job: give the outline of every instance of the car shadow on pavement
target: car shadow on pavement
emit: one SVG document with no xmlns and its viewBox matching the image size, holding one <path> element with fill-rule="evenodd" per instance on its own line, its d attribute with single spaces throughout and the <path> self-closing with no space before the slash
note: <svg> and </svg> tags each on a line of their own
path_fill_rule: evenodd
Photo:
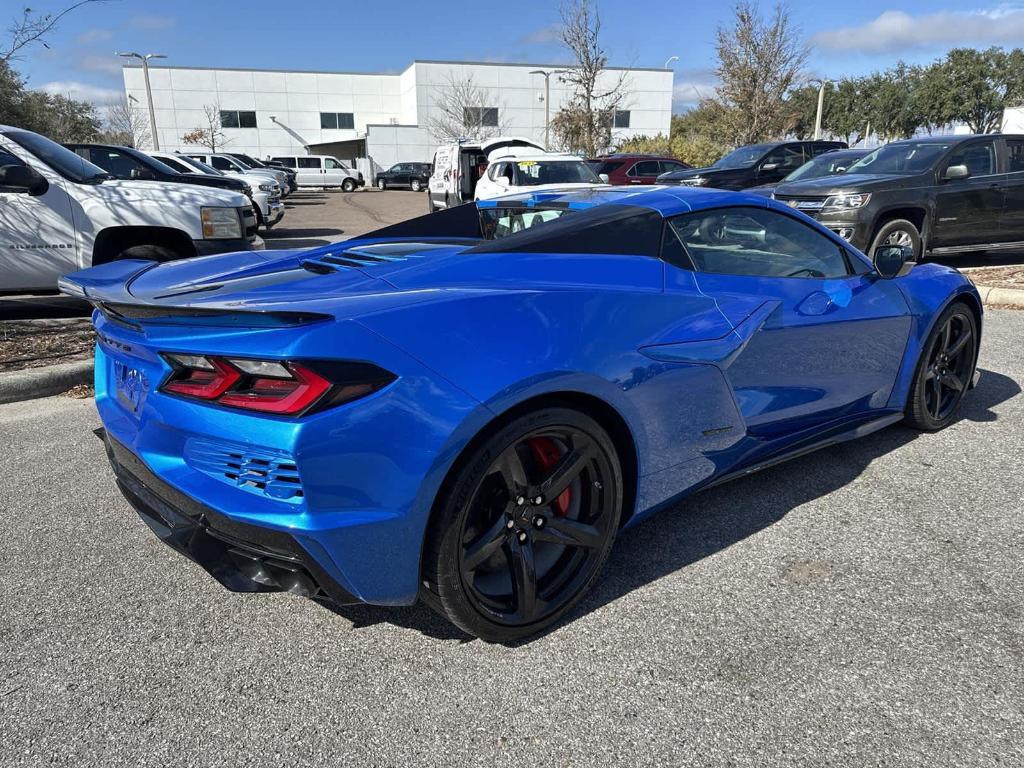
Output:
<svg viewBox="0 0 1024 768">
<path fill-rule="evenodd" d="M 795 508 L 837 490 L 852 482 L 875 460 L 920 437 L 921 433 L 901 425 L 887 428 L 859 440 L 839 444 L 691 496 L 623 532 L 614 545 L 602 578 L 576 609 L 546 631 L 513 645 L 524 645 L 665 576 L 708 557 L 774 524 Z M 332 611 L 350 620 L 355 629 L 382 622 L 413 629 L 438 639 L 473 640 L 421 603 L 411 607 L 329 606 Z M 977 387 L 965 399 L 959 419 L 982 423 L 995 421 L 999 416 L 991 409 L 1019 394 L 1022 388 L 1012 378 L 985 370 Z"/>
</svg>

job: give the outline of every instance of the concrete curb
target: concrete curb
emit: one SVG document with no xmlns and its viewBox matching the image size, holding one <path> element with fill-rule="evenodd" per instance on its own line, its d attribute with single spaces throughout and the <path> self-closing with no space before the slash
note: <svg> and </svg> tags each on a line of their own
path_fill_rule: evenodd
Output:
<svg viewBox="0 0 1024 768">
<path fill-rule="evenodd" d="M 74 386 L 91 382 L 93 378 L 93 360 L 90 359 L 23 370 L 0 373 L 0 404 L 45 397 L 63 392 Z"/>
<path fill-rule="evenodd" d="M 975 284 L 984 305 L 994 305 L 1007 306 L 1019 309 L 1024 309 L 1024 290 L 985 286 L 980 284 Z"/>
</svg>

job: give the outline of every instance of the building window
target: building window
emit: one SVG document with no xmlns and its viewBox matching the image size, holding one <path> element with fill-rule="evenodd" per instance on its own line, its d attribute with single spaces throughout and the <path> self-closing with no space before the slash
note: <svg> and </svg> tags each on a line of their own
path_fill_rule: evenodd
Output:
<svg viewBox="0 0 1024 768">
<path fill-rule="evenodd" d="M 321 129 L 339 129 L 354 130 L 354 117 L 353 113 L 322 113 L 320 115 Z"/>
<path fill-rule="evenodd" d="M 613 119 L 613 128 L 630 128 L 630 110 L 616 110 Z"/>
<path fill-rule="evenodd" d="M 254 111 L 220 110 L 220 118 L 222 127 L 227 128 L 257 128 L 256 112 Z"/>
<path fill-rule="evenodd" d="M 464 124 L 469 126 L 498 127 L 498 108 L 494 107 L 464 107 Z"/>
</svg>

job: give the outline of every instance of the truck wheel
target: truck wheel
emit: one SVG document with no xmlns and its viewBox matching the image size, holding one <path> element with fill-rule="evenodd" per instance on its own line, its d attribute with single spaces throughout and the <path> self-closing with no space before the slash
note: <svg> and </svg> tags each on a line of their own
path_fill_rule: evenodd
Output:
<svg viewBox="0 0 1024 768">
<path fill-rule="evenodd" d="M 428 213 L 432 213 L 436 211 L 436 208 L 432 194 L 428 191 Z"/>
<path fill-rule="evenodd" d="M 154 245 L 137 245 L 125 249 L 118 254 L 114 260 L 139 259 L 161 262 L 172 261 L 181 258 L 181 254 L 167 247 Z"/>
<path fill-rule="evenodd" d="M 350 193 L 354 191 L 356 187 L 356 183 L 352 178 L 348 178 L 343 181 L 342 186 L 343 192 Z"/>
<path fill-rule="evenodd" d="M 387 185 L 385 180 L 382 178 L 377 181 L 377 186 L 379 190 L 384 191 L 387 189 Z"/>
<path fill-rule="evenodd" d="M 257 221 L 257 229 L 268 229 L 266 222 L 263 216 L 261 211 L 258 207 L 254 205 L 253 208 L 255 212 Z"/>
<path fill-rule="evenodd" d="M 895 219 L 885 223 L 877 232 L 871 244 L 867 255 L 873 259 L 876 248 L 886 245 L 912 246 L 915 260 L 919 260 L 922 253 L 922 242 L 920 234 L 917 228 L 912 222 L 901 219 Z"/>
<path fill-rule="evenodd" d="M 415 192 L 419 192 L 421 189 L 421 182 L 417 179 L 413 179 L 410 184 L 411 191 Z"/>
</svg>

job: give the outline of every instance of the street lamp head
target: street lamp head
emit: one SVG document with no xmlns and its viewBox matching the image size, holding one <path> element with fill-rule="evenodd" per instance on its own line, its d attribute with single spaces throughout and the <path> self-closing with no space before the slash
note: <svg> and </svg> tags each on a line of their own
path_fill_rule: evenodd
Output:
<svg viewBox="0 0 1024 768">
<path fill-rule="evenodd" d="M 666 61 L 664 67 L 666 69 L 668 69 L 673 61 L 677 61 L 679 60 L 679 56 L 670 56 Z"/>
<path fill-rule="evenodd" d="M 148 59 L 163 59 L 167 58 L 167 56 L 163 54 L 147 54 L 146 57 Z"/>
</svg>

